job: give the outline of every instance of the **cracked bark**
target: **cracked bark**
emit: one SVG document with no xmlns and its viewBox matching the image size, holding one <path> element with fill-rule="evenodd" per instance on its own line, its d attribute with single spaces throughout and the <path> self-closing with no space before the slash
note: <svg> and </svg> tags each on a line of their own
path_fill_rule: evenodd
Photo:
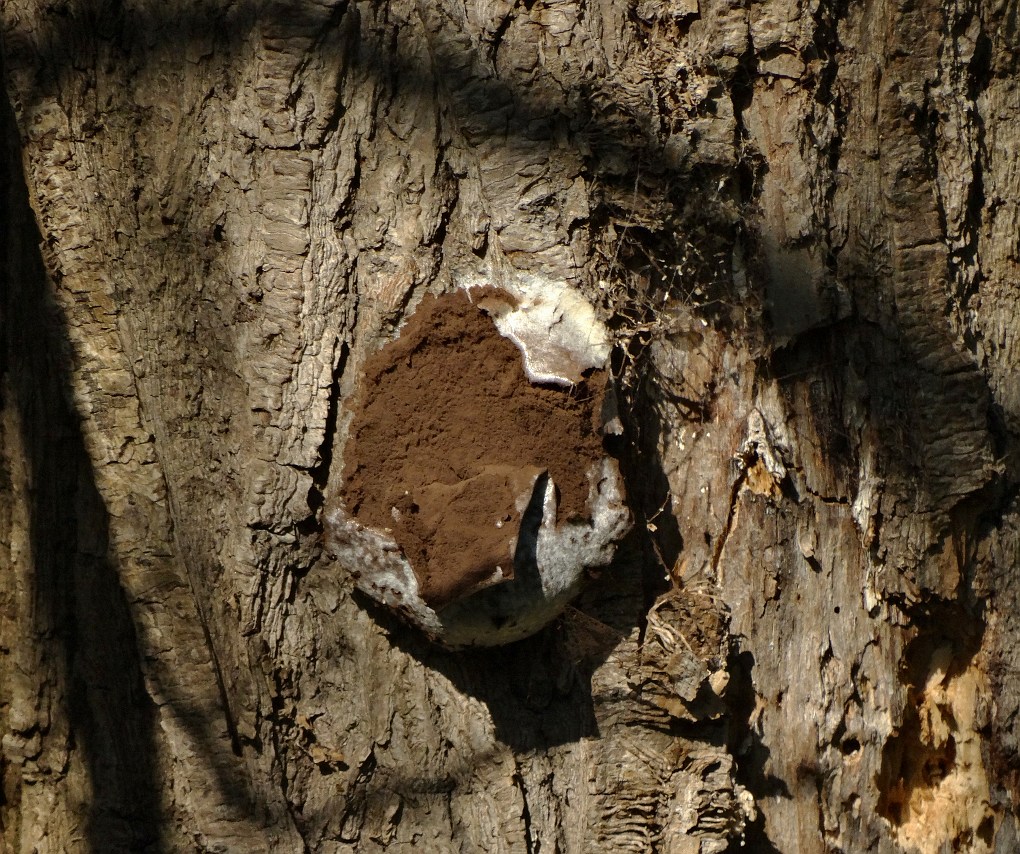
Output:
<svg viewBox="0 0 1020 854">
<path fill-rule="evenodd" d="M 8 1 L 1 12 L 5 71 L 3 293 L 0 309 L 0 705 L 3 849 L 33 851 L 723 851 L 740 843 L 762 851 L 1010 851 L 1016 840 L 1019 589 L 1017 231 L 1015 3 L 874 0 L 868 4 L 659 0 L 597 3 L 254 2 L 235 5 Z M 640 529 L 564 621 L 506 650 L 446 653 L 353 596 L 349 580 L 321 554 L 319 514 L 339 472 L 361 365 L 426 293 L 486 281 L 499 268 L 570 282 L 585 292 L 618 334 L 614 365 L 627 430 L 618 447 Z"/>
</svg>

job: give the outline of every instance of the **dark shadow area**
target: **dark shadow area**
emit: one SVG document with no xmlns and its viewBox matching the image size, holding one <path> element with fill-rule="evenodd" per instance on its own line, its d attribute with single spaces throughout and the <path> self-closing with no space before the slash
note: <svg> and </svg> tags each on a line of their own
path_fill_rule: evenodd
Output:
<svg viewBox="0 0 1020 854">
<path fill-rule="evenodd" d="M 71 351 L 61 311 L 51 301 L 40 248 L 42 244 L 19 165 L 20 157 L 10 106 L 5 93 L 2 113 L 4 150 L 2 181 L 6 197 L 0 303 L 0 349 L 5 387 L 11 394 L 1 405 L 14 407 L 21 425 L 33 491 L 30 512 L 38 643 L 51 651 L 45 657 L 58 665 L 42 689 L 63 699 L 70 728 L 71 750 L 79 749 L 93 790 L 86 823 L 89 846 L 96 852 L 163 850 L 160 804 L 168 785 L 156 763 L 157 710 L 144 683 L 135 629 L 117 571 L 108 558 L 108 513 L 97 490 L 77 415 L 72 410 L 69 384 Z M 194 745 L 207 745 L 217 723 L 183 696 L 175 674 L 161 673 L 158 662 L 150 662 L 150 675 Z M 242 815 L 265 815 L 267 810 L 254 802 L 240 766 L 229 762 L 216 750 L 203 751 L 225 805 Z M 233 735 L 232 716 L 225 714 L 226 729 Z M 228 697 L 220 685 L 224 705 L 229 708 Z"/>
<path fill-rule="evenodd" d="M 789 799 L 793 797 L 785 781 L 765 772 L 770 754 L 769 748 L 762 743 L 760 736 L 751 723 L 756 703 L 756 694 L 753 682 L 754 656 L 748 651 L 731 653 L 728 669 L 731 678 L 726 699 L 732 710 L 732 724 L 729 749 L 737 764 L 736 780 L 754 796 L 757 803 L 769 798 Z M 766 854 L 778 854 L 778 850 L 768 836 L 765 820 L 765 812 L 759 807 L 755 820 L 747 826 L 743 838 L 732 840 L 728 852 L 751 851 Z M 774 701 L 781 704 L 781 695 Z"/>
<path fill-rule="evenodd" d="M 646 350 L 637 357 L 636 368 L 640 377 L 625 406 L 625 433 L 621 439 L 620 462 L 628 492 L 628 501 L 635 518 L 635 538 L 640 544 L 642 553 L 641 572 L 645 612 L 655 599 L 670 587 L 669 577 L 677 577 L 679 558 L 683 548 L 683 539 L 673 509 L 671 490 L 658 447 L 658 439 L 664 433 L 663 410 L 675 403 L 659 395 L 660 388 L 652 382 L 645 382 L 649 368 Z"/>
<path fill-rule="evenodd" d="M 443 674 L 462 692 L 486 704 L 495 725 L 497 738 L 516 751 L 540 750 L 598 735 L 590 676 L 602 664 L 622 638 L 626 636 L 644 611 L 641 589 L 641 562 L 646 549 L 641 537 L 631 533 L 620 546 L 612 564 L 591 580 L 577 601 L 556 621 L 528 638 L 505 646 L 448 650 L 437 645 L 366 595 L 354 590 L 355 599 L 384 627 L 393 643 L 426 666 Z"/>
<path fill-rule="evenodd" d="M 69 750 L 73 759 L 69 767 L 52 767 L 46 785 L 60 787 L 59 778 L 81 760 L 93 794 L 83 818 L 88 846 L 94 852 L 162 851 L 159 799 L 163 784 L 154 765 L 156 710 L 143 682 L 134 628 L 117 573 L 108 561 L 107 513 L 95 484 L 79 423 L 70 406 L 68 346 L 59 312 L 51 302 L 39 247 L 41 243 L 20 168 L 20 155 L 11 107 L 4 92 L 0 115 L 4 143 L 0 177 L 4 193 L 0 270 L 0 349 L 3 407 L 14 411 L 26 457 L 24 464 L 30 484 L 28 513 L 33 566 L 28 574 L 34 613 L 21 615 L 27 636 L 17 641 L 40 647 L 47 670 L 33 674 L 43 709 L 50 703 L 49 724 L 41 719 L 43 752 L 36 763 Z M 62 728 L 64 715 L 69 728 L 64 745 Z"/>
</svg>

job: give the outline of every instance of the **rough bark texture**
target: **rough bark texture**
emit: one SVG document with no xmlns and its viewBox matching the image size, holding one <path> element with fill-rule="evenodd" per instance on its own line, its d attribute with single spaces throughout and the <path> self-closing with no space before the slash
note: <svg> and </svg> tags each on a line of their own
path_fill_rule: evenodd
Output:
<svg viewBox="0 0 1020 854">
<path fill-rule="evenodd" d="M 236 4 L 7 0 L 1 12 L 6 83 L 0 375 L 0 851 L 663 852 L 781 851 L 1014 851 L 1020 781 L 1020 542 L 1018 248 L 1020 175 L 1015 167 L 1019 7 L 1011 0 L 875 0 L 867 3 L 716 0 L 241 2 Z M 592 583 L 569 618 L 518 645 L 487 651 L 446 652 L 353 594 L 349 576 L 321 553 L 321 509 L 341 488 L 344 444 L 365 363 L 426 294 L 523 275 L 579 287 L 617 334 L 614 368 L 626 431 L 618 446 L 638 526 L 613 567 Z"/>
</svg>

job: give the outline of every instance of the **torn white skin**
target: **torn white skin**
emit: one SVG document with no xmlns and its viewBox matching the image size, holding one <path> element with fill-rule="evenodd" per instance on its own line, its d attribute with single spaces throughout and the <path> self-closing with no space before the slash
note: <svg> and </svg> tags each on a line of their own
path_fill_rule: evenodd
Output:
<svg viewBox="0 0 1020 854">
<path fill-rule="evenodd" d="M 618 542 L 631 527 L 631 517 L 624 500 L 622 480 L 616 460 L 606 457 L 588 471 L 589 491 L 587 506 L 592 519 L 556 525 L 555 483 L 546 475 L 535 479 L 532 496 L 521 496 L 528 505 L 521 518 L 512 579 L 490 584 L 436 612 L 421 599 L 415 572 L 392 537 L 354 522 L 339 507 L 327 515 L 327 550 L 349 569 L 359 589 L 425 631 L 431 637 L 449 647 L 492 646 L 513 642 L 535 633 L 559 615 L 581 588 L 586 568 L 604 566 L 612 560 Z"/>
<path fill-rule="evenodd" d="M 496 296 L 483 296 L 478 302 L 490 316 L 500 333 L 514 343 L 522 352 L 526 376 L 533 383 L 548 383 L 569 386 L 579 382 L 586 370 L 605 367 L 611 349 L 608 329 L 598 318 L 593 307 L 579 292 L 565 283 L 545 279 L 532 275 L 520 274 L 501 283 L 499 287 L 513 298 L 515 305 Z"/>
</svg>

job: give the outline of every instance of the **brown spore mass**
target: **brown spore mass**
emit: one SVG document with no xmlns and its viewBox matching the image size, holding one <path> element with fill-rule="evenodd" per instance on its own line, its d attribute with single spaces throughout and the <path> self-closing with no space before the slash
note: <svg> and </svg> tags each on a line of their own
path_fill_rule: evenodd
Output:
<svg viewBox="0 0 1020 854">
<path fill-rule="evenodd" d="M 404 552 L 418 577 L 421 598 L 436 609 L 486 581 L 498 566 L 506 578 L 513 575 L 512 545 L 520 523 L 519 496 L 529 497 L 536 478 L 546 471 L 558 488 L 558 521 L 587 517 L 588 469 L 603 457 L 599 418 L 605 382 L 604 373 L 596 372 L 571 388 L 533 385 L 524 374 L 522 353 L 502 335 L 476 303 L 481 296 L 503 295 L 492 289 L 476 294 L 474 304 L 463 290 L 437 297 L 427 294 L 400 334 L 367 360 L 346 447 L 342 499 L 358 523 L 390 533 Z"/>
</svg>

